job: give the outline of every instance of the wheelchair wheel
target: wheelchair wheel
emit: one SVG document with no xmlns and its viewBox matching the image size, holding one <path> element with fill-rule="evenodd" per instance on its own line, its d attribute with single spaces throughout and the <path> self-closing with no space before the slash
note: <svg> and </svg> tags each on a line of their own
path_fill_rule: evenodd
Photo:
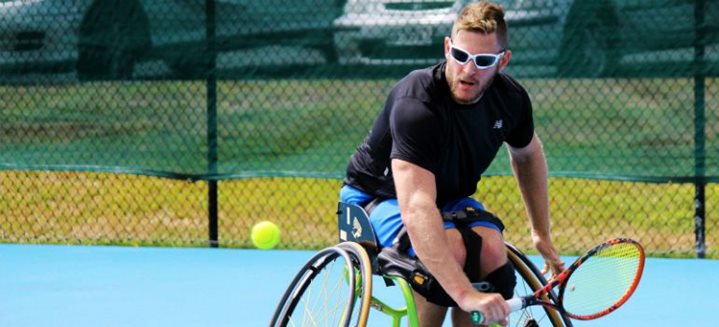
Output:
<svg viewBox="0 0 719 327">
<path fill-rule="evenodd" d="M 337 246 L 348 252 L 353 263 L 354 273 L 356 275 L 355 288 L 355 301 L 359 301 L 355 306 L 356 319 L 350 320 L 358 322 L 354 326 L 362 327 L 366 326 L 371 305 L 372 291 L 372 267 L 369 255 L 363 246 L 355 242 L 343 242 Z"/>
<path fill-rule="evenodd" d="M 359 244 L 349 242 L 321 250 L 309 259 L 297 274 L 284 294 L 273 316 L 270 326 L 366 326 L 369 312 L 369 303 L 371 296 L 371 270 L 369 257 L 363 248 Z"/>
<path fill-rule="evenodd" d="M 510 243 L 506 243 L 508 259 L 514 264 L 517 276 L 517 285 L 515 288 L 515 296 L 524 296 L 532 293 L 546 285 L 547 281 L 536 266 L 518 249 Z M 565 316 L 555 310 L 539 306 L 531 306 L 522 310 L 511 314 L 509 320 L 510 326 L 521 326 L 525 327 L 536 326 L 572 327 L 571 321 Z M 549 296 L 554 302 L 557 299 L 553 293 Z"/>
</svg>

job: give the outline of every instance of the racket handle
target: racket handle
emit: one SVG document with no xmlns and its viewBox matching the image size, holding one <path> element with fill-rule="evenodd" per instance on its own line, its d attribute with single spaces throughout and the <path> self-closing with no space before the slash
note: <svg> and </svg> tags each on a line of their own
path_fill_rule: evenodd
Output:
<svg viewBox="0 0 719 327">
<path fill-rule="evenodd" d="M 525 301 L 520 297 L 514 297 L 506 301 L 507 304 L 510 308 L 510 312 L 515 312 L 521 310 L 525 308 Z"/>
<path fill-rule="evenodd" d="M 470 313 L 473 325 L 479 325 L 483 323 L 484 321 L 484 316 L 481 312 L 477 311 L 473 311 Z M 502 327 L 497 323 L 493 324 L 491 324 L 490 327 Z"/>
<path fill-rule="evenodd" d="M 484 316 L 481 312 L 477 311 L 472 311 L 470 314 L 473 325 L 479 325 L 483 323 L 485 318 Z"/>
</svg>

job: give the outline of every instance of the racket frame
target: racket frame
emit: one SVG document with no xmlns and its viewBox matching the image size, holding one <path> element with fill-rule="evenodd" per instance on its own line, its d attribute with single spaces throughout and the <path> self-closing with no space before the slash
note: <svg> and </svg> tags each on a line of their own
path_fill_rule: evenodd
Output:
<svg viewBox="0 0 719 327">
<path fill-rule="evenodd" d="M 637 242 L 631 239 L 625 238 L 618 238 L 607 241 L 596 246 L 581 257 L 576 260 L 566 269 L 543 287 L 535 292 L 534 294 L 508 300 L 507 303 L 513 311 L 520 310 L 532 305 L 543 305 L 559 311 L 568 317 L 578 320 L 593 320 L 604 316 L 614 311 L 622 305 L 629 299 L 636 289 L 642 276 L 645 262 L 645 253 L 643 247 Z M 623 243 L 633 244 L 639 251 L 639 260 L 637 272 L 630 286 L 619 300 L 609 307 L 596 313 L 588 315 L 577 315 L 567 311 L 563 305 L 564 294 L 566 290 L 567 282 L 571 276 L 581 265 L 603 249 Z M 556 304 L 541 299 L 557 287 L 557 300 Z"/>
</svg>

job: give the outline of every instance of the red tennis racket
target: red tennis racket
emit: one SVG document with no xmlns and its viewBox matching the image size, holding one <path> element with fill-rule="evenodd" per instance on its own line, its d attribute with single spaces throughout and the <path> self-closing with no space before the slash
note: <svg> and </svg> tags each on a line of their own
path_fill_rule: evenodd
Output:
<svg viewBox="0 0 719 327">
<path fill-rule="evenodd" d="M 513 298 L 507 301 L 512 312 L 520 310 L 532 305 L 540 305 L 552 308 L 563 313 L 569 318 L 581 320 L 589 320 L 602 317 L 614 311 L 626 302 L 636 289 L 641 278 L 645 261 L 645 254 L 642 246 L 634 240 L 621 238 L 607 241 L 593 248 L 586 254 L 574 262 L 564 271 L 542 288 L 531 295 Z M 482 313 L 476 311 L 471 314 L 474 324 L 481 324 L 484 320 Z M 556 303 L 549 302 L 547 295 L 553 288 L 557 288 L 557 299 Z"/>
</svg>

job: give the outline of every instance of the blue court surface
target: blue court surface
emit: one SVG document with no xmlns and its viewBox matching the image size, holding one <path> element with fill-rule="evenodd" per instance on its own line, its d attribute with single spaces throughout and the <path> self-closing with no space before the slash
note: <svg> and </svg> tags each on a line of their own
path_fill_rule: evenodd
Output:
<svg viewBox="0 0 719 327">
<path fill-rule="evenodd" d="M 313 252 L 307 251 L 176 248 L 18 245 L 0 244 L 0 326 L 260 326 L 267 326 L 271 315 L 282 293 L 294 274 Z M 719 304 L 715 295 L 719 293 L 719 261 L 691 259 L 648 259 L 643 279 L 637 291 L 627 304 L 608 316 L 589 322 L 576 321 L 574 326 L 678 326 L 715 325 Z M 399 292 L 389 291 L 386 296 L 400 298 Z M 387 292 L 387 288 L 376 282 L 378 291 Z"/>
</svg>

